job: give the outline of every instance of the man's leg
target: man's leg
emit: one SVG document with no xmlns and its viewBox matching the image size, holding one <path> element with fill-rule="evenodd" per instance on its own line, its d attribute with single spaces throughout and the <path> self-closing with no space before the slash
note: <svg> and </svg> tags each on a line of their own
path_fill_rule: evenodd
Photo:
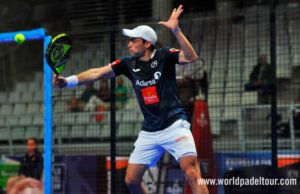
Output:
<svg viewBox="0 0 300 194">
<path fill-rule="evenodd" d="M 142 164 L 130 164 L 129 162 L 126 173 L 125 182 L 129 189 L 131 194 L 147 194 L 146 189 L 142 184 L 142 179 L 144 174 L 147 169 L 147 166 Z"/>
<path fill-rule="evenodd" d="M 207 186 L 203 184 L 199 184 L 200 182 L 204 182 L 203 181 L 199 181 L 202 179 L 196 156 L 187 156 L 180 158 L 180 162 L 179 160 L 180 166 L 181 168 L 184 173 L 186 179 L 192 190 L 193 194 L 209 194 L 209 192 Z"/>
</svg>

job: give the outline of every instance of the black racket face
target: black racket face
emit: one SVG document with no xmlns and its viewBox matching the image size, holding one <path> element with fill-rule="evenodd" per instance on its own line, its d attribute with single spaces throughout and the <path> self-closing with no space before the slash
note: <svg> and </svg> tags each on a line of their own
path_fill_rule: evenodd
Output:
<svg viewBox="0 0 300 194">
<path fill-rule="evenodd" d="M 61 74 L 62 71 L 64 67 L 68 60 L 71 49 L 71 41 L 69 37 L 65 34 L 60 34 L 53 38 L 46 51 L 46 58 L 47 62 L 52 69 L 56 74 Z"/>
</svg>

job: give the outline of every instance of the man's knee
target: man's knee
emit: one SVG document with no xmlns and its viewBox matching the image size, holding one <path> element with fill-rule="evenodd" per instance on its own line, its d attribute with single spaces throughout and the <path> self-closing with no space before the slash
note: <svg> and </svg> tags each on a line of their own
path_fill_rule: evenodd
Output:
<svg viewBox="0 0 300 194">
<path fill-rule="evenodd" d="M 189 183 L 193 184 L 197 183 L 197 181 L 201 178 L 200 176 L 200 172 L 198 171 L 196 166 L 189 166 L 189 167 L 185 169 L 184 174 L 186 178 Z"/>
<path fill-rule="evenodd" d="M 143 180 L 138 179 L 135 177 L 129 176 L 131 175 L 126 175 L 125 180 L 126 185 L 129 187 L 140 186 L 142 181 Z"/>
</svg>

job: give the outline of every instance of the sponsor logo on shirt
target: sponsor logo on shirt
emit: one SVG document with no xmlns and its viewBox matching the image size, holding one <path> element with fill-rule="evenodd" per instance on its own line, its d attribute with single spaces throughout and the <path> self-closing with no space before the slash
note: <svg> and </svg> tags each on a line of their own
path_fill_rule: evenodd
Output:
<svg viewBox="0 0 300 194">
<path fill-rule="evenodd" d="M 156 60 L 151 63 L 151 68 L 154 68 L 158 66 L 158 61 Z"/>
<path fill-rule="evenodd" d="M 139 86 L 148 86 L 155 85 L 157 83 L 155 79 L 151 79 L 153 80 L 144 81 L 144 80 L 139 81 L 139 80 L 136 81 L 136 85 Z"/>
<path fill-rule="evenodd" d="M 159 80 L 159 79 L 161 76 L 161 72 L 155 72 L 154 74 L 154 78 L 155 80 Z"/>
<path fill-rule="evenodd" d="M 140 69 L 136 68 L 138 69 L 133 69 L 132 68 L 133 72 L 138 72 L 142 70 Z"/>
<path fill-rule="evenodd" d="M 160 78 L 161 76 L 161 72 L 158 71 L 154 73 L 154 79 L 146 81 L 144 80 L 137 80 L 136 83 L 137 86 L 145 86 L 143 87 L 147 86 L 151 86 L 157 84 L 157 82 Z"/>
<path fill-rule="evenodd" d="M 141 88 L 142 97 L 143 95 L 144 103 L 147 105 L 154 104 L 159 102 L 159 98 L 157 94 L 156 87 L 157 86 L 148 86 L 150 87 L 146 87 L 142 89 Z"/>
</svg>

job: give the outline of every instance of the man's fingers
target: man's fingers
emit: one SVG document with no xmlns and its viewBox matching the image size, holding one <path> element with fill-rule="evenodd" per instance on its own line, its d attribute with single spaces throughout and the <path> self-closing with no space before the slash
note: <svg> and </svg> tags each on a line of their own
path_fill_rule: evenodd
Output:
<svg viewBox="0 0 300 194">
<path fill-rule="evenodd" d="M 176 11 L 177 16 L 179 16 L 183 11 L 182 7 L 184 6 L 180 5 L 179 6 Z"/>
<path fill-rule="evenodd" d="M 60 87 L 58 88 L 63 88 L 65 84 L 65 78 L 59 75 L 54 75 L 53 78 L 52 82 L 54 87 L 56 88 Z"/>
<path fill-rule="evenodd" d="M 177 10 L 181 10 L 183 6 L 181 5 L 179 5 L 177 9 Z"/>
<path fill-rule="evenodd" d="M 160 21 L 159 23 L 158 21 L 158 24 L 166 26 L 166 24 L 167 22 Z"/>
<path fill-rule="evenodd" d="M 180 16 L 180 15 L 183 11 L 183 10 L 182 8 L 179 12 L 178 10 L 178 16 Z"/>
</svg>

